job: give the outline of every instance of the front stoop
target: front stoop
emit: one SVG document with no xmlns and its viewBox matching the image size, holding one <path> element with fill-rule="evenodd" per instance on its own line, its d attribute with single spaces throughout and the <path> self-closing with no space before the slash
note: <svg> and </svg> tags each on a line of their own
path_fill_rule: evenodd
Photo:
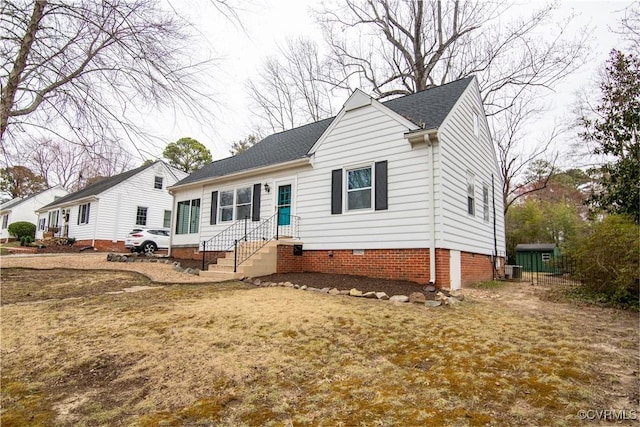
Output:
<svg viewBox="0 0 640 427">
<path fill-rule="evenodd" d="M 218 259 L 217 264 L 210 264 L 207 271 L 200 271 L 199 275 L 203 277 L 209 277 L 215 280 L 236 280 L 248 277 L 256 277 L 269 275 L 277 273 L 277 246 L 289 243 L 289 240 L 281 240 L 275 241 L 271 241 L 259 250 L 247 260 L 237 267 L 236 272 L 233 272 L 234 260 L 234 252 L 232 251 L 227 253 L 224 258 Z"/>
</svg>

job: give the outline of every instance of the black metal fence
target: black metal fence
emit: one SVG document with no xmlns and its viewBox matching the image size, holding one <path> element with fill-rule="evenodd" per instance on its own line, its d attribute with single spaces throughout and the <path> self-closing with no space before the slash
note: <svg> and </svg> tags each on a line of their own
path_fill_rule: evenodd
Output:
<svg viewBox="0 0 640 427">
<path fill-rule="evenodd" d="M 560 255 L 545 259 L 537 253 L 528 253 L 526 254 L 520 254 L 521 257 L 526 257 L 526 259 L 519 258 L 523 265 L 519 267 L 521 271 L 521 280 L 529 282 L 536 285 L 563 285 L 576 284 L 580 282 L 574 276 L 576 269 L 576 261 L 570 257 Z"/>
</svg>

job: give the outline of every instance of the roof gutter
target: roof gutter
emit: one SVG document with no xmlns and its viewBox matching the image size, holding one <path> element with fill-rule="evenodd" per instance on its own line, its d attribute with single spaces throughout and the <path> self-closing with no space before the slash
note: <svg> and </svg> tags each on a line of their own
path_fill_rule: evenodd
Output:
<svg viewBox="0 0 640 427">
<path fill-rule="evenodd" d="M 100 199 L 96 195 L 87 196 L 82 198 L 70 200 L 66 202 L 58 204 L 52 205 L 48 205 L 35 211 L 37 213 L 41 213 L 46 212 L 57 209 L 75 205 L 79 204 L 83 204 L 83 202 L 88 202 L 97 201 Z"/>
<path fill-rule="evenodd" d="M 193 187 L 197 187 L 205 184 L 220 183 L 237 179 L 243 177 L 249 177 L 266 173 L 267 172 L 275 172 L 299 166 L 302 166 L 310 164 L 310 158 L 308 157 L 298 159 L 287 162 L 250 169 L 222 176 L 211 177 L 202 179 L 198 181 L 167 187 L 167 189 L 171 195 L 174 191 L 186 189 Z"/>
<path fill-rule="evenodd" d="M 429 178 L 431 206 L 430 205 L 431 216 L 429 233 L 430 237 L 429 267 L 430 277 L 429 281 L 431 285 L 436 285 L 436 250 L 435 231 L 436 213 L 434 173 L 435 160 L 434 147 L 438 140 L 437 128 L 413 131 L 405 133 L 404 136 L 411 144 L 412 148 L 425 143 L 429 150 Z"/>
</svg>

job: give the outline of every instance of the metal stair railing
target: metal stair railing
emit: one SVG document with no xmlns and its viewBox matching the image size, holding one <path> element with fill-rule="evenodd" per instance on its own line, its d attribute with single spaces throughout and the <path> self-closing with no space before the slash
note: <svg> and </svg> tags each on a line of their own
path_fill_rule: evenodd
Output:
<svg viewBox="0 0 640 427">
<path fill-rule="evenodd" d="M 220 252 L 227 252 L 234 248 L 235 242 L 247 234 L 249 217 L 245 217 L 245 219 L 241 221 L 237 221 L 210 239 L 205 241 L 201 242 L 202 260 L 202 270 L 206 269 L 208 264 L 212 262 Z"/>
<path fill-rule="evenodd" d="M 299 238 L 299 229 L 300 217 L 278 212 L 271 217 L 261 223 L 240 239 L 236 240 L 234 244 L 234 272 L 237 272 L 237 267 L 249 259 L 272 240 L 279 240 L 280 237 L 285 236 L 293 238 Z"/>
</svg>

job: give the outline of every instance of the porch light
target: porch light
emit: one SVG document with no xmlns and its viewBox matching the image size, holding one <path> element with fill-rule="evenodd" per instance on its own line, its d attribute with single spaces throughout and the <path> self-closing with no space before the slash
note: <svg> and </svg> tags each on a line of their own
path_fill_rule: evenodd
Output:
<svg viewBox="0 0 640 427">
<path fill-rule="evenodd" d="M 264 186 L 265 191 L 268 193 L 270 192 L 270 187 L 268 183 L 265 183 Z"/>
</svg>

